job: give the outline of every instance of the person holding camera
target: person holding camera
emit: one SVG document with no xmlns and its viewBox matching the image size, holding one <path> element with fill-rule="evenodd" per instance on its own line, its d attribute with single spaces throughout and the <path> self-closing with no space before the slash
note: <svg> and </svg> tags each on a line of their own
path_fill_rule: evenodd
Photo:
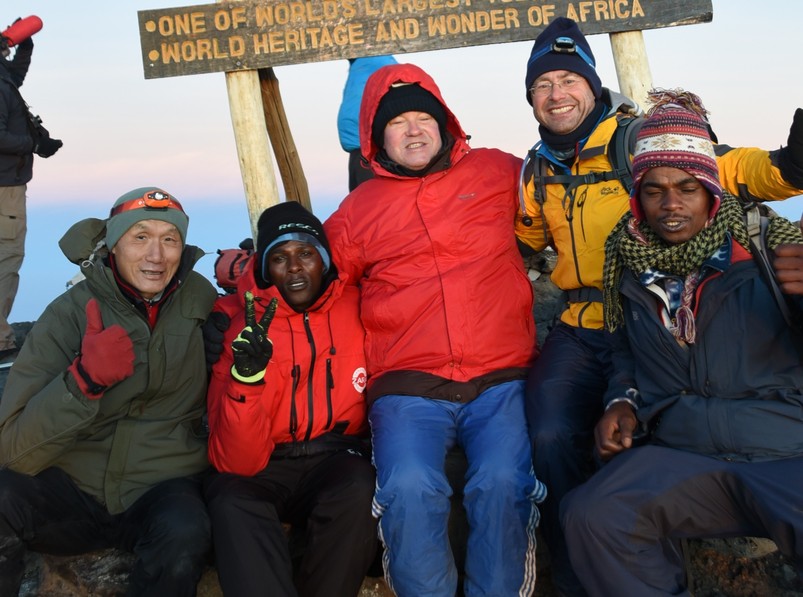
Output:
<svg viewBox="0 0 803 597">
<path fill-rule="evenodd" d="M 0 131 L 0 361 L 17 353 L 14 331 L 7 320 L 16 296 L 19 282 L 19 271 L 23 262 L 26 231 L 26 194 L 27 184 L 32 178 L 33 154 L 46 158 L 56 153 L 63 145 L 61 140 L 51 138 L 38 117 L 31 114 L 18 89 L 22 85 L 30 65 L 34 45 L 31 36 L 19 41 L 14 47 L 12 59 L 7 57 L 11 54 L 12 41 L 0 33 Z"/>
</svg>

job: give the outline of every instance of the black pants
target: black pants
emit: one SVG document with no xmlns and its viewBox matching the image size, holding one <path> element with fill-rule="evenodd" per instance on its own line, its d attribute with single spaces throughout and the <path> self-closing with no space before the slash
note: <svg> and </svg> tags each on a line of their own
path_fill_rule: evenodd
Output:
<svg viewBox="0 0 803 597">
<path fill-rule="evenodd" d="M 601 330 L 583 329 L 560 323 L 551 330 L 545 341 L 540 355 L 530 373 L 527 386 L 526 411 L 532 445 L 534 468 L 537 478 L 549 488 L 547 498 L 539 507 L 541 514 L 540 527 L 550 555 L 550 568 L 553 584 L 561 595 L 581 597 L 586 594 L 571 566 L 564 536 L 559 523 L 559 507 L 565 495 L 588 479 L 597 468 L 593 458 L 594 428 L 603 412 L 603 397 L 611 371 L 611 358 L 608 334 Z"/>
<path fill-rule="evenodd" d="M 297 458 L 272 459 L 266 469 L 252 477 L 224 474 L 213 475 L 206 484 L 206 495 L 213 526 L 213 537 L 220 584 L 226 597 L 251 597 L 269 594 L 273 597 L 295 596 L 310 597 L 356 597 L 377 549 L 376 522 L 370 513 L 375 483 L 374 469 L 366 458 L 344 451 Z M 290 548 L 282 523 L 305 529 L 305 550 L 294 577 Z"/>
<path fill-rule="evenodd" d="M 95 499 L 78 488 L 68 475 L 58 468 L 48 468 L 34 477 L 6 469 L 0 470 L 0 595 L 17 595 L 24 571 L 25 549 L 59 555 L 75 555 L 105 548 L 115 547 L 136 554 L 137 560 L 129 578 L 128 595 L 152 596 L 157 595 L 194 596 L 211 548 L 211 527 L 204 503 L 200 478 L 173 479 L 154 486 L 124 513 L 112 515 Z"/>
</svg>

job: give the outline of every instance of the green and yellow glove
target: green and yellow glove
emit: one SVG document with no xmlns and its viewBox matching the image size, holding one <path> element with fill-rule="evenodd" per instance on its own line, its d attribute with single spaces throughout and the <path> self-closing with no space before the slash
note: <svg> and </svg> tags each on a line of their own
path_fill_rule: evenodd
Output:
<svg viewBox="0 0 803 597">
<path fill-rule="evenodd" d="M 265 375 L 265 371 L 273 352 L 273 345 L 267 334 L 277 308 L 278 300 L 274 297 L 268 305 L 258 324 L 256 320 L 254 295 L 248 290 L 244 295 L 245 303 L 245 327 L 232 342 L 233 360 L 231 375 L 240 382 L 251 384 L 262 383 Z"/>
</svg>

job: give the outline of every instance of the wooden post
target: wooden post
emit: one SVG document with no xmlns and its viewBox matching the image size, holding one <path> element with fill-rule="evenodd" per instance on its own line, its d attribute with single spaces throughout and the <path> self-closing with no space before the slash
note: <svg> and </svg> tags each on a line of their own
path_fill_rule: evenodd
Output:
<svg viewBox="0 0 803 597">
<path fill-rule="evenodd" d="M 312 212 L 307 182 L 304 175 L 297 149 L 294 143 L 281 98 L 278 81 L 272 68 L 258 69 L 261 88 L 262 100 L 267 128 L 285 191 L 288 200 L 296 200 Z"/>
<path fill-rule="evenodd" d="M 626 96 L 632 99 L 644 109 L 647 97 L 647 92 L 652 88 L 652 79 L 642 32 L 643 31 L 629 31 L 609 34 L 620 91 Z"/>
<path fill-rule="evenodd" d="M 256 227 L 259 216 L 266 208 L 276 204 L 280 201 L 267 134 L 259 80 L 257 70 L 226 72 L 226 80 L 233 128 L 253 237 L 256 240 Z"/>
</svg>

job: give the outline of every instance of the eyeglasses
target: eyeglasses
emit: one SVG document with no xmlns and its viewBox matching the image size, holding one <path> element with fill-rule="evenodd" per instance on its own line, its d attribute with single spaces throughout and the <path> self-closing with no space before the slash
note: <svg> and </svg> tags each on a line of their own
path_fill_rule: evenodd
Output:
<svg viewBox="0 0 803 597">
<path fill-rule="evenodd" d="M 567 93 L 577 89 L 581 79 L 579 76 L 568 76 L 558 81 L 552 82 L 544 80 L 536 82 L 530 89 L 531 96 L 547 96 L 551 94 L 555 86 Z"/>
<path fill-rule="evenodd" d="M 109 217 L 113 217 L 121 213 L 132 210 L 142 208 L 163 210 L 173 208 L 185 213 L 180 203 L 170 195 L 162 191 L 156 190 L 146 191 L 141 197 L 132 199 L 112 208 Z"/>
</svg>

